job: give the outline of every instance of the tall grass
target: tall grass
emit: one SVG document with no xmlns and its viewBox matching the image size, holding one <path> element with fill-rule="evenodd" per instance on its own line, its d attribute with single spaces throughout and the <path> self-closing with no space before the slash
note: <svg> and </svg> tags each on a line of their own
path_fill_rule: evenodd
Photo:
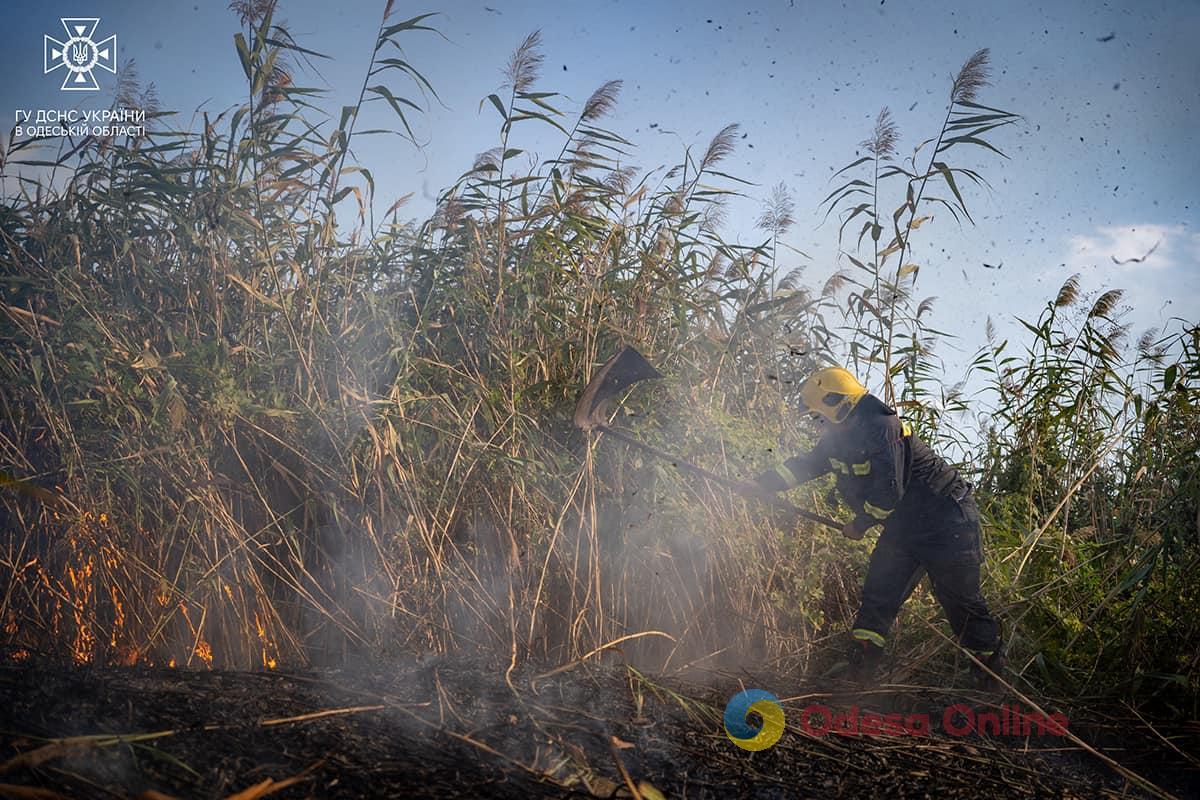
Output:
<svg viewBox="0 0 1200 800">
<path fill-rule="evenodd" d="M 1035 667 L 1043 679 L 1053 683 L 1175 697 L 1195 689 L 1196 583 L 1194 576 L 1200 543 L 1199 484 L 1194 466 L 1200 442 L 1196 410 L 1196 378 L 1200 365 L 1200 327 L 1186 323 L 1169 332 L 1146 331 L 1132 348 L 1126 346 L 1130 327 L 1122 322 L 1120 289 L 1083 298 L 1076 275 L 1066 281 L 1035 322 L 1021 321 L 1029 336 L 1022 353 L 995 337 L 989 321 L 988 340 L 974 364 L 988 378 L 993 413 L 985 434 L 981 471 L 998 553 L 996 579 L 1013 600 L 1015 622 L 1028 654 L 1024 668 Z"/>
<path fill-rule="evenodd" d="M 405 650 L 488 651 L 508 663 L 577 658 L 620 639 L 626 656 L 657 669 L 735 662 L 806 668 L 851 616 L 868 547 L 770 514 L 618 445 L 588 438 L 570 425 L 573 400 L 594 369 L 623 343 L 634 343 L 671 377 L 626 402 L 617 424 L 733 477 L 748 477 L 810 441 L 787 407 L 804 372 L 835 359 L 875 375 L 933 439 L 967 441 L 945 412 L 966 403 L 943 387 L 927 323 L 932 301 L 913 299 L 919 266 L 907 259 L 933 205 L 970 220 L 959 182 L 983 183 L 980 173 L 947 162 L 950 148 L 995 148 L 986 138 L 1017 118 L 976 102 L 986 78 L 987 51 L 975 54 L 952 83 L 940 130 L 903 165 L 893 162 L 899 135 L 884 110 L 856 168 L 870 169 L 829 195 L 843 233 L 862 223 L 846 269 L 812 290 L 784 237 L 797 214 L 786 187 L 777 187 L 758 224 L 768 236 L 759 247 L 733 246 L 720 235 L 723 202 L 747 186 L 721 169 L 738 138 L 732 123 L 663 172 L 640 173 L 633 144 L 605 125 L 622 85 L 607 81 L 577 110 L 542 85 L 540 35 L 529 35 L 509 60 L 505 89 L 483 100 L 496 113 L 496 147 L 479 155 L 422 222 L 405 222 L 399 202 L 377 218 L 372 172 L 348 157 L 364 107 L 390 109 L 406 139 L 433 85 L 402 53 L 409 36 L 433 35 L 427 14 L 398 22 L 387 3 L 358 102 L 323 120 L 317 92 L 299 85 L 312 54 L 273 21 L 272 4 L 241 3 L 235 49 L 246 74 L 247 102 L 190 130 L 172 130 L 163 114 L 145 139 L 87 140 L 61 161 L 62 187 L 25 185 L 0 208 L 0 372 L 3 641 L 14 658 L 36 653 L 74 661 L 247 667 L 344 662 L 349 656 Z M 1101 644 L 1084 634 L 1079 656 L 1062 654 L 1063 607 L 1091 603 L 1088 632 L 1120 624 L 1180 589 L 1196 546 L 1180 526 L 1196 495 L 1186 436 L 1195 436 L 1196 328 L 1122 359 L 1110 300 L 1079 317 L 1062 352 L 1063 316 L 1076 301 L 1051 303 L 1020 359 L 991 341 L 975 365 L 993 387 L 996 416 L 973 468 L 992 516 L 993 576 L 1021 650 L 1053 680 L 1121 656 L 1194 685 L 1197 664 L 1172 662 L 1147 638 Z M 524 169 L 523 135 L 539 128 L 562 137 L 558 152 Z M 27 157 L 31 144 L 10 141 L 4 163 Z M 893 212 L 881 204 L 893 185 L 905 198 Z M 821 485 L 801 499 L 826 506 Z M 1078 569 L 1055 574 L 1069 550 Z"/>
</svg>

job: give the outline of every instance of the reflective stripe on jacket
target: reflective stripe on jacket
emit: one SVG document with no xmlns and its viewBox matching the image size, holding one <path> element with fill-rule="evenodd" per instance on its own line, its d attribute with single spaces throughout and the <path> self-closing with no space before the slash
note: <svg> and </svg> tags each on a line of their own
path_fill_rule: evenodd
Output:
<svg viewBox="0 0 1200 800">
<path fill-rule="evenodd" d="M 894 410 L 869 393 L 861 399 L 843 424 L 829 426 L 815 448 L 809 453 L 788 459 L 775 470 L 759 477 L 760 484 L 777 491 L 787 489 L 830 472 L 835 472 L 839 493 L 856 515 L 859 528 L 864 530 L 887 521 L 890 526 L 923 518 L 932 510 L 927 506 L 944 498 L 961 498 L 970 488 L 955 470 L 914 434 Z"/>
</svg>

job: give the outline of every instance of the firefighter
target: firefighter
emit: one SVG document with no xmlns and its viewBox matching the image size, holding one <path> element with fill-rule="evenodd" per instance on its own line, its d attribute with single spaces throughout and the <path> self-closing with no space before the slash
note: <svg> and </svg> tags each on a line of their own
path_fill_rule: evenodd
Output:
<svg viewBox="0 0 1200 800">
<path fill-rule="evenodd" d="M 842 499 L 857 515 L 841 532 L 856 541 L 872 529 L 883 527 L 871 556 L 860 607 L 851 635 L 849 678 L 862 682 L 870 680 L 880 663 L 889 629 L 899 610 L 925 572 L 959 642 L 999 675 L 1004 663 L 998 626 L 980 592 L 981 543 L 979 513 L 968 483 L 909 428 L 893 409 L 874 396 L 847 370 L 835 366 L 814 372 L 800 387 L 801 406 L 822 426 L 822 435 L 815 449 L 757 477 L 756 482 L 763 493 L 779 493 L 832 471 Z M 994 689 L 994 681 L 972 663 L 978 684 Z"/>
</svg>

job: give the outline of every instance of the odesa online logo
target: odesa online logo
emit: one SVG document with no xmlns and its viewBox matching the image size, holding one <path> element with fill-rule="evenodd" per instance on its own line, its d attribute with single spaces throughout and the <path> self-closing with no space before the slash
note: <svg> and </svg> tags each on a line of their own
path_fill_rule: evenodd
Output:
<svg viewBox="0 0 1200 800">
<path fill-rule="evenodd" d="M 760 751 L 769 748 L 778 742 L 785 729 L 784 714 L 781 704 L 773 694 L 761 689 L 748 689 L 740 692 L 733 697 L 726 706 L 723 719 L 725 732 L 731 741 L 740 748 L 750 751 Z M 762 720 L 761 727 L 753 727 L 747 718 L 751 712 L 756 712 Z"/>
</svg>

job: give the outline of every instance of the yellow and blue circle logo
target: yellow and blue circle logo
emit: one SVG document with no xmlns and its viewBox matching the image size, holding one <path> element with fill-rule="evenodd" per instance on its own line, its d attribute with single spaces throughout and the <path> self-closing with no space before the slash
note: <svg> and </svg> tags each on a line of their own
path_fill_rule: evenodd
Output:
<svg viewBox="0 0 1200 800">
<path fill-rule="evenodd" d="M 785 729 L 784 714 L 781 704 L 773 694 L 761 689 L 748 689 L 740 692 L 733 697 L 726 706 L 723 719 L 725 732 L 731 741 L 740 748 L 750 751 L 761 751 L 769 748 L 778 742 Z M 762 720 L 761 727 L 754 727 L 747 718 L 751 712 L 756 712 Z"/>
</svg>

